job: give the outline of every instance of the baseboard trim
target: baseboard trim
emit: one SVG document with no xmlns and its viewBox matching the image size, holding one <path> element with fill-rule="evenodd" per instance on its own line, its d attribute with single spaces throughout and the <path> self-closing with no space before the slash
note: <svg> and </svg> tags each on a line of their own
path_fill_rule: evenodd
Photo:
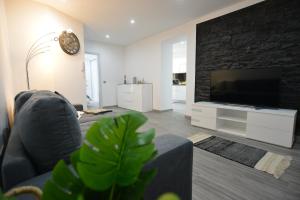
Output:
<svg viewBox="0 0 300 200">
<path fill-rule="evenodd" d="M 111 106 L 107 106 L 101 107 L 105 109 L 106 109 L 118 107 L 118 108 L 122 108 L 120 107 L 116 106 L 118 105 L 113 105 Z"/>
<path fill-rule="evenodd" d="M 164 112 L 173 111 L 173 109 L 160 110 L 154 109 L 152 110 L 155 112 Z"/>
</svg>

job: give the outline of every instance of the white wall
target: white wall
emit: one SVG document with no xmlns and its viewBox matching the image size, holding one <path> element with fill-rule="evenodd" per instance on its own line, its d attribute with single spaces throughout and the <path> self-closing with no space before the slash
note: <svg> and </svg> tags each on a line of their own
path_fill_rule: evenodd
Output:
<svg viewBox="0 0 300 200">
<path fill-rule="evenodd" d="M 168 50 L 163 50 L 163 48 L 167 48 L 165 43 L 172 43 L 168 41 L 175 41 L 179 38 L 186 38 L 187 42 L 187 100 L 188 108 L 194 100 L 194 88 L 195 60 L 195 23 L 189 23 L 182 26 L 176 28 L 145 39 L 125 48 L 125 74 L 131 77 L 133 76 L 144 77 L 147 82 L 153 83 L 154 86 L 153 91 L 153 108 L 156 110 L 164 110 L 170 108 L 163 106 L 167 103 L 164 103 L 171 101 L 164 98 L 161 98 L 161 96 L 166 96 L 166 98 L 170 98 L 172 94 L 171 92 L 166 95 L 166 84 L 168 84 L 164 77 L 169 70 L 169 65 L 165 64 L 162 56 L 163 52 Z M 172 89 L 171 84 L 169 88 L 171 91 Z"/>
<path fill-rule="evenodd" d="M 12 83 L 11 75 L 11 71 L 9 59 L 9 51 L 8 38 L 6 18 L 6 12 L 4 2 L 4 0 L 0 0 L 0 145 L 2 142 L 2 134 L 4 129 L 8 127 L 9 121 L 8 122 L 9 117 L 12 123 L 13 96 L 12 93 L 13 86 Z"/>
<path fill-rule="evenodd" d="M 127 76 L 130 81 L 135 75 L 139 80 L 144 78 L 145 82 L 153 84 L 153 108 L 159 110 L 160 106 L 160 74 L 161 68 L 160 70 L 161 60 L 161 47 L 156 38 L 152 37 L 142 41 L 126 47 L 125 52 L 125 70 L 124 72 Z"/>
<path fill-rule="evenodd" d="M 159 109 L 156 110 L 167 110 L 172 109 L 172 86 L 173 78 L 172 74 L 173 68 L 173 45 L 172 41 L 166 41 L 161 44 L 162 46 L 162 55 L 161 59 L 162 59 L 161 63 L 160 80 L 160 90 Z"/>
<path fill-rule="evenodd" d="M 10 42 L 11 63 L 13 70 L 13 78 L 15 87 L 14 94 L 26 89 L 25 58 L 30 46 L 41 36 L 49 32 L 56 32 L 58 36 L 61 30 L 72 29 L 79 39 L 81 44 L 81 50 L 77 55 L 71 56 L 64 53 L 60 48 L 58 42 L 53 44 L 49 53 L 41 55 L 33 59 L 30 65 L 30 70 L 31 89 L 43 89 L 55 91 L 58 91 L 64 95 L 73 103 L 80 103 L 86 106 L 85 91 L 85 86 L 83 65 L 84 61 L 84 37 L 83 24 L 80 22 L 51 8 L 35 2 L 26 0 L 6 0 L 8 27 Z"/>
<path fill-rule="evenodd" d="M 173 53 L 172 57 L 173 63 L 173 67 L 172 72 L 175 73 L 186 73 L 187 57 L 187 45 L 185 40 L 183 40 L 179 42 L 173 44 L 173 50 L 172 48 Z"/>
<path fill-rule="evenodd" d="M 87 53 L 94 53 L 99 55 L 100 63 L 100 72 L 101 76 L 100 79 L 102 90 L 102 106 L 110 106 L 117 105 L 117 85 L 123 83 L 124 69 L 124 48 L 121 46 L 106 44 L 93 41 L 85 41 L 85 49 Z"/>
<path fill-rule="evenodd" d="M 196 28 L 196 24 L 212 19 L 249 6 L 262 1 L 263 0 L 247 0 L 214 12 L 185 24 L 167 31 L 163 32 L 130 45 L 125 48 L 125 74 L 129 77 L 137 76 L 144 78 L 148 82 L 152 82 L 154 87 L 153 102 L 153 107 L 157 110 L 165 110 L 164 103 L 167 100 L 162 97 L 165 93 L 164 88 L 166 83 L 162 74 L 165 71 L 162 57 L 163 45 L 166 41 L 175 39 L 179 37 L 185 37 L 187 41 L 187 99 L 186 97 L 187 105 L 186 115 L 191 115 L 191 107 L 194 102 L 195 76 L 195 70 Z M 169 98 L 168 94 L 165 98 Z"/>
</svg>

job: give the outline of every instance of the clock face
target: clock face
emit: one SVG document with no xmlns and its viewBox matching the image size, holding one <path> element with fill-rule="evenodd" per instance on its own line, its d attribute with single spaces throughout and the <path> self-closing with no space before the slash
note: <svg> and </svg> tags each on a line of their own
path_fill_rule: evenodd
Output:
<svg viewBox="0 0 300 200">
<path fill-rule="evenodd" d="M 72 32 L 63 31 L 61 35 L 59 37 L 59 43 L 61 47 L 64 52 L 70 55 L 74 55 L 78 53 L 80 49 L 80 43 L 76 35 Z"/>
</svg>

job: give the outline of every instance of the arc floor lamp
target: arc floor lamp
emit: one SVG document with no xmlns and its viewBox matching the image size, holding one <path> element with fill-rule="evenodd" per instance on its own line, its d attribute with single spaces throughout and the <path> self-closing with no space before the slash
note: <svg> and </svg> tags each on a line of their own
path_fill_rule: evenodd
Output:
<svg viewBox="0 0 300 200">
<path fill-rule="evenodd" d="M 44 54 L 50 51 L 51 47 L 51 43 L 59 41 L 60 46 L 64 52 L 70 55 L 74 55 L 78 53 L 80 49 L 80 45 L 79 41 L 77 37 L 71 30 L 66 30 L 68 31 L 63 31 L 58 37 L 55 32 L 50 32 L 43 35 L 36 40 L 31 46 L 28 51 L 26 58 L 26 74 L 27 86 L 27 90 L 30 90 L 29 66 L 31 60 L 35 57 L 39 55 Z"/>
<path fill-rule="evenodd" d="M 41 54 L 44 54 L 50 51 L 51 45 L 51 43 L 58 40 L 59 39 L 55 36 L 55 32 L 52 32 L 45 34 L 36 40 L 29 49 L 26 59 L 26 71 L 27 89 L 30 90 L 30 86 L 29 69 L 29 64 L 32 59 L 37 56 Z"/>
</svg>

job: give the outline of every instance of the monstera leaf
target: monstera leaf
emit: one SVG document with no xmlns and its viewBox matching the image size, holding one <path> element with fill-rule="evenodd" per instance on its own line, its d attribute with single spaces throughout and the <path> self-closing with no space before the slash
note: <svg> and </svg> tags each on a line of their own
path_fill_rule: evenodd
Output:
<svg viewBox="0 0 300 200">
<path fill-rule="evenodd" d="M 55 167 L 52 173 L 52 178 L 48 181 L 46 183 L 43 190 L 43 195 L 42 199 L 45 200 L 78 200 L 82 199 L 83 191 L 85 187 L 75 171 L 71 171 L 71 169 L 66 165 L 64 161 L 59 161 L 57 165 Z"/>
<path fill-rule="evenodd" d="M 156 175 L 157 174 L 157 170 L 149 170 L 151 171 L 142 172 L 139 177 L 137 181 L 133 184 L 129 186 L 122 188 L 119 189 L 119 192 L 117 189 L 116 193 L 120 198 L 117 200 L 139 200 L 143 199 L 145 188 L 149 185 L 152 180 Z"/>
<path fill-rule="evenodd" d="M 92 125 L 92 126 L 87 133 L 85 142 L 80 150 L 79 160 L 77 163 L 76 167 L 81 178 L 85 185 L 90 188 L 97 191 L 104 191 L 110 188 L 113 192 L 116 187 L 126 187 L 138 181 L 140 173 L 146 162 L 152 159 L 156 153 L 155 146 L 152 141 L 155 135 L 154 128 L 142 133 L 138 133 L 137 129 L 147 121 L 146 117 L 140 113 L 132 112 L 127 114 L 113 118 L 104 118 Z"/>
</svg>

